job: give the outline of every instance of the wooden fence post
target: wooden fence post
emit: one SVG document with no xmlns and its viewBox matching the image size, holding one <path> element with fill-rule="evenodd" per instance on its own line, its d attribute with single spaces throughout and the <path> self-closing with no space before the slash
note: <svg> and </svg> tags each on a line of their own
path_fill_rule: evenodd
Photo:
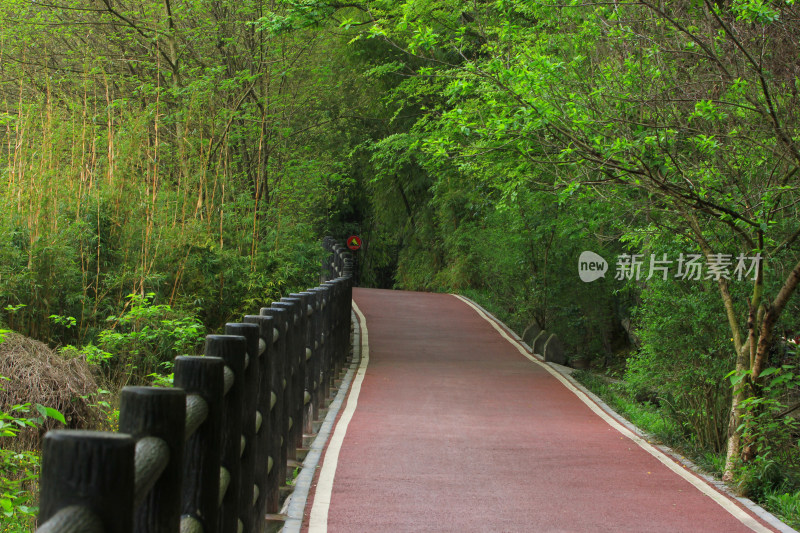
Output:
<svg viewBox="0 0 800 533">
<path fill-rule="evenodd" d="M 268 463 L 268 455 L 266 449 L 261 450 L 257 445 L 257 410 L 259 395 L 261 357 L 259 351 L 259 325 L 246 323 L 227 323 L 225 329 L 227 335 L 240 335 L 246 339 L 246 367 L 244 371 L 244 403 L 242 413 L 242 436 L 241 467 L 239 490 L 240 519 L 245 532 L 255 532 L 258 520 L 255 511 L 254 491 L 257 466 L 259 462 Z M 266 479 L 267 472 L 263 471 L 263 479 Z"/>
<path fill-rule="evenodd" d="M 120 432 L 131 434 L 137 440 L 137 452 L 136 471 L 148 474 L 150 469 L 156 469 L 153 487 L 137 476 L 136 485 L 136 504 L 133 529 L 138 533 L 165 533 L 177 531 L 180 523 L 180 492 L 182 481 L 183 457 L 185 438 L 186 395 L 183 389 L 146 387 L 124 387 L 121 394 L 119 428 Z M 158 439 L 167 451 L 165 464 L 159 476 L 158 453 L 144 458 L 141 444 L 147 444 L 141 439 Z"/>
<path fill-rule="evenodd" d="M 259 349 L 260 369 L 257 410 L 260 416 L 260 428 L 257 423 L 256 447 L 264 452 L 258 452 L 262 459 L 256 464 L 255 478 L 259 484 L 255 491 L 257 493 L 256 508 L 259 530 L 263 524 L 262 518 L 266 513 L 273 514 L 279 512 L 280 484 L 277 466 L 281 455 L 280 434 L 275 428 L 278 419 L 272 399 L 277 397 L 273 375 L 276 371 L 275 356 L 273 341 L 274 327 L 274 318 L 270 316 L 248 315 L 243 318 L 245 323 L 251 323 L 259 326 Z"/>
<path fill-rule="evenodd" d="M 320 310 L 320 333 L 319 342 L 321 373 L 320 380 L 320 395 L 322 403 L 328 400 L 330 392 L 330 387 L 332 383 L 332 353 L 331 349 L 332 345 L 330 341 L 331 335 L 331 318 L 330 314 L 331 304 L 331 287 L 326 285 L 322 285 L 316 289 L 321 293 Z"/>
<path fill-rule="evenodd" d="M 271 306 L 287 309 L 290 316 L 290 323 L 287 350 L 287 357 L 291 370 L 291 382 L 290 411 L 293 422 L 289 430 L 290 452 L 290 458 L 297 459 L 296 450 L 302 447 L 302 438 L 304 423 L 304 418 L 305 366 L 305 330 L 306 320 L 303 303 L 304 299 L 291 294 L 290 297 L 281 298 L 281 302 L 273 302 Z"/>
<path fill-rule="evenodd" d="M 336 379 L 340 374 L 343 364 L 340 355 L 340 347 L 341 339 L 340 330 L 341 285 L 338 279 L 326 282 L 322 285 L 330 288 L 329 306 L 326 306 L 329 322 L 330 338 L 326 338 L 326 342 L 331 343 L 328 347 L 331 360 L 331 379 Z"/>
<path fill-rule="evenodd" d="M 273 413 L 275 414 L 274 423 L 272 429 L 276 434 L 275 438 L 279 440 L 280 453 L 275 462 L 275 467 L 280 485 L 285 485 L 287 477 L 287 467 L 289 444 L 288 439 L 289 417 L 289 395 L 290 389 L 289 370 L 286 357 L 287 345 L 288 321 L 288 312 L 284 309 L 270 307 L 260 309 L 260 315 L 271 316 L 274 321 L 274 331 L 278 332 L 277 339 L 273 337 L 271 363 L 273 363 L 271 376 L 272 380 L 272 391 L 275 392 Z"/>
<path fill-rule="evenodd" d="M 286 386 L 285 407 L 288 417 L 288 422 L 286 438 L 287 442 L 287 461 L 296 460 L 296 438 L 297 422 L 296 403 L 297 375 L 298 371 L 296 354 L 297 348 L 297 327 L 298 321 L 295 302 L 291 301 L 271 302 L 271 309 L 279 309 L 284 311 L 286 320 L 286 331 L 284 349 L 284 378 Z M 283 480 L 284 485 L 287 480 Z"/>
<path fill-rule="evenodd" d="M 219 357 L 225 361 L 225 391 L 223 400 L 222 423 L 221 469 L 220 474 L 220 505 L 219 528 L 221 532 L 236 532 L 239 528 L 239 492 L 241 468 L 242 436 L 242 424 L 245 389 L 244 383 L 245 360 L 247 353 L 246 337 L 230 335 L 207 335 L 205 349 L 206 357 Z"/>
<path fill-rule="evenodd" d="M 305 291 L 298 294 L 305 299 L 303 304 L 305 321 L 305 331 L 303 356 L 305 365 L 304 375 L 305 379 L 304 388 L 307 396 L 304 400 L 303 412 L 304 416 L 303 433 L 310 435 L 314 433 L 312 422 L 318 418 L 317 393 L 318 372 L 317 363 L 317 351 L 314 347 L 314 342 L 317 332 L 316 322 L 317 318 L 316 306 L 318 294 L 311 291 Z"/>
<path fill-rule="evenodd" d="M 56 430 L 46 433 L 43 444 L 39 520 L 44 523 L 53 518 L 44 531 L 61 532 L 70 529 L 74 531 L 94 531 L 99 526 L 102 533 L 133 533 L 133 501 L 135 476 L 134 471 L 135 440 L 127 434 L 80 430 Z M 76 529 L 68 513 L 59 512 L 72 506 L 86 507 L 90 513 L 88 519 Z M 67 517 L 62 521 L 58 520 L 57 514 Z"/>
<path fill-rule="evenodd" d="M 205 403 L 208 413 L 205 420 L 186 442 L 184 463 L 181 514 L 185 517 L 191 517 L 203 526 L 203 533 L 215 533 L 219 531 L 219 495 L 222 437 L 221 433 L 224 389 L 224 360 L 215 357 L 178 356 L 175 361 L 174 372 L 174 385 L 183 388 L 187 394 L 198 394 Z"/>
<path fill-rule="evenodd" d="M 311 427 L 306 406 L 311 397 L 308 387 L 308 352 L 307 340 L 309 320 L 308 309 L 310 296 L 306 293 L 291 293 L 288 297 L 280 299 L 284 301 L 297 300 L 297 306 L 296 312 L 298 320 L 296 345 L 298 373 L 296 381 L 296 393 L 298 425 L 295 437 L 295 446 L 299 449 L 303 448 L 303 435 L 307 427 Z"/>
</svg>

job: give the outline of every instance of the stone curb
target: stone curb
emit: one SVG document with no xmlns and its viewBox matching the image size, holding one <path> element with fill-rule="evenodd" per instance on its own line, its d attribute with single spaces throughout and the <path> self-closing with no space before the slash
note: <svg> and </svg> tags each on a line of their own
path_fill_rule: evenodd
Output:
<svg viewBox="0 0 800 533">
<path fill-rule="evenodd" d="M 333 431 L 336 419 L 346 397 L 356 371 L 360 362 L 360 326 L 355 313 L 351 311 L 351 321 L 354 325 L 353 346 L 353 357 L 333 402 L 329 405 L 327 414 L 316 436 L 310 446 L 309 452 L 303 462 L 302 468 L 295 480 L 294 490 L 285 503 L 281 512 L 288 516 L 281 531 L 285 533 L 299 533 L 302 527 L 305 510 L 314 478 L 322 458 L 323 452 Z"/>
</svg>

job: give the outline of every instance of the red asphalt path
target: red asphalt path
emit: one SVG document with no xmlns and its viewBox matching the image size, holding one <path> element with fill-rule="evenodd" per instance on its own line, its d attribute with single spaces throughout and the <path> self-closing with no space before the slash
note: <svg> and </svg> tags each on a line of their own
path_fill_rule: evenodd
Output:
<svg viewBox="0 0 800 533">
<path fill-rule="evenodd" d="M 744 532 L 753 530 L 606 422 L 543 367 L 527 359 L 470 306 L 451 295 L 363 289 L 354 289 L 354 300 L 365 316 L 369 342 L 369 361 L 355 411 L 345 434 L 336 469 L 326 527 L 330 532 L 670 532 Z"/>
</svg>

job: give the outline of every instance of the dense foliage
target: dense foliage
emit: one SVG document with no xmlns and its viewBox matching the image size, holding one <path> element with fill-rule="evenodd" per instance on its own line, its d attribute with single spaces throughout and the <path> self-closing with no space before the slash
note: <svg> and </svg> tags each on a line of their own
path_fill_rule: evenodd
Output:
<svg viewBox="0 0 800 533">
<path fill-rule="evenodd" d="M 319 236 L 360 233 L 365 244 L 358 257 L 362 285 L 468 293 L 520 330 L 533 323 L 559 335 L 573 358 L 624 379 L 626 396 L 660 413 L 665 428 L 702 453 L 723 456 L 721 474 L 765 500 L 800 490 L 797 356 L 800 213 L 800 66 L 800 12 L 792 0 L 689 0 L 654 2 L 386 0 L 241 2 L 65 0 L 55 5 L 9 0 L 0 4 L 0 141 L 0 303 L 3 325 L 66 348 L 63 355 L 89 358 L 108 381 L 144 380 L 180 352 L 194 350 L 202 333 L 288 289 L 309 285 L 317 270 Z M 604 277 L 585 283 L 579 277 L 579 257 L 591 250 L 609 263 Z"/>
<path fill-rule="evenodd" d="M 5 322 L 24 333 L 56 342 L 82 343 L 95 338 L 105 318 L 129 308 L 128 294 L 155 293 L 157 303 L 198 312 L 206 325 L 215 327 L 252 302 L 279 295 L 288 288 L 306 286 L 317 272 L 317 237 L 327 231 L 349 182 L 337 172 L 338 151 L 346 149 L 335 122 L 349 93 L 341 91 L 336 71 L 342 64 L 330 60 L 331 38 L 311 32 L 274 37 L 265 27 L 270 9 L 261 3 L 135 2 L 61 2 L 57 6 L 9 0 L 1 4 L 0 128 L 3 189 L 0 198 L 0 301 L 19 310 Z M 76 318 L 75 328 L 67 328 L 46 318 L 52 315 Z"/>
</svg>

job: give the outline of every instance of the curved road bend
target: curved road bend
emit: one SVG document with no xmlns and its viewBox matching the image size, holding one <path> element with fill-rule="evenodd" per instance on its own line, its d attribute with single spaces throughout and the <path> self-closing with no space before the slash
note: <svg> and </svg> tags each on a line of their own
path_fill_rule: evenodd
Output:
<svg viewBox="0 0 800 533">
<path fill-rule="evenodd" d="M 776 531 L 692 474 L 693 482 L 705 488 L 706 494 L 679 475 L 600 416 L 541 365 L 529 360 L 470 305 L 451 295 L 363 289 L 354 290 L 354 300 L 365 317 L 368 334 L 368 360 L 365 371 L 357 375 L 348 398 L 349 408 L 342 413 L 320 470 L 327 480 L 317 480 L 313 503 L 307 507 L 304 526 L 313 532 L 645 532 L 719 532 Z M 342 440 L 337 462 L 334 452 L 337 431 Z M 686 470 L 669 460 L 675 470 Z"/>
</svg>

